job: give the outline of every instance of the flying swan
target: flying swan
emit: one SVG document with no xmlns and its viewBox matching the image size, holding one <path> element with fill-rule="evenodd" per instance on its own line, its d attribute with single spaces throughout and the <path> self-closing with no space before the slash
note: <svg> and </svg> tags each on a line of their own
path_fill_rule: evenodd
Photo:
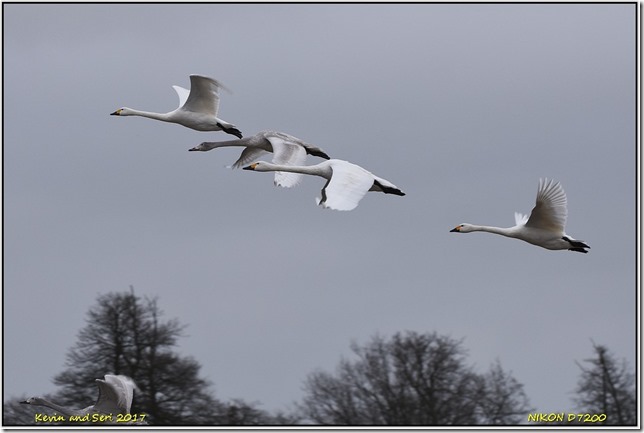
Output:
<svg viewBox="0 0 644 433">
<path fill-rule="evenodd" d="M 66 416 L 83 416 L 89 413 L 112 414 L 129 414 L 133 398 L 134 383 L 129 377 L 121 375 L 114 375 L 106 374 L 104 379 L 96 379 L 99 393 L 98 398 L 95 404 L 79 410 L 71 409 L 56 404 L 40 397 L 32 397 L 19 403 L 48 407 Z"/>
<path fill-rule="evenodd" d="M 326 208 L 349 211 L 357 207 L 358 203 L 368 191 L 375 191 L 402 196 L 406 194 L 388 181 L 374 175 L 370 172 L 359 166 L 343 160 L 331 159 L 312 166 L 300 166 L 278 165 L 262 161 L 256 162 L 242 169 L 263 172 L 282 171 L 319 176 L 325 178 L 327 182 L 321 191 L 321 198 L 316 198 L 316 203 Z"/>
<path fill-rule="evenodd" d="M 484 231 L 522 240 L 541 247 L 552 250 L 568 250 L 587 253 L 586 248 L 591 249 L 584 241 L 575 240 L 564 232 L 567 216 L 567 200 L 566 195 L 560 183 L 552 180 L 540 179 L 535 206 L 532 211 L 530 217 L 519 213 L 515 213 L 516 226 L 504 228 L 466 224 L 461 224 L 454 228 L 451 232 L 467 233 L 477 231 Z"/>
<path fill-rule="evenodd" d="M 238 168 L 255 160 L 266 152 L 273 152 L 273 163 L 296 166 L 304 164 L 307 154 L 320 157 L 325 159 L 329 159 L 328 155 L 321 149 L 305 142 L 291 135 L 281 132 L 265 130 L 258 133 L 253 136 L 244 138 L 240 140 L 234 140 L 215 142 L 204 142 L 188 150 L 205 152 L 220 147 L 238 146 L 245 147 L 239 158 L 231 167 Z M 281 172 L 276 172 L 274 180 L 276 185 L 284 187 L 293 187 L 301 180 L 302 174 Z"/>
<path fill-rule="evenodd" d="M 229 134 L 242 138 L 241 132 L 232 124 L 217 118 L 219 103 L 219 88 L 226 88 L 215 79 L 198 75 L 190 75 L 191 87 L 190 91 L 179 86 L 173 86 L 179 97 L 179 107 L 173 111 L 166 113 L 147 112 L 123 107 L 110 114 L 112 115 L 123 116 L 140 116 L 167 122 L 176 123 L 200 131 L 223 131 Z"/>
</svg>

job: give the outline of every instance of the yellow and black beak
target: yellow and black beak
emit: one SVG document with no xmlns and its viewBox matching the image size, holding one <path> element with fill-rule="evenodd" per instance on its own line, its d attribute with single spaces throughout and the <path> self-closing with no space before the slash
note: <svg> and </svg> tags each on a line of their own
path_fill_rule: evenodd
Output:
<svg viewBox="0 0 644 433">
<path fill-rule="evenodd" d="M 120 115 L 120 112 L 123 110 L 119 109 L 114 112 L 109 114 L 112 115 Z"/>
<path fill-rule="evenodd" d="M 462 226 L 458 225 L 460 226 L 458 226 L 453 229 L 449 231 L 451 232 L 460 232 L 460 230 Z"/>
<path fill-rule="evenodd" d="M 258 164 L 256 163 L 254 163 L 248 166 L 243 168 L 243 170 L 255 170 L 255 169 Z"/>
</svg>

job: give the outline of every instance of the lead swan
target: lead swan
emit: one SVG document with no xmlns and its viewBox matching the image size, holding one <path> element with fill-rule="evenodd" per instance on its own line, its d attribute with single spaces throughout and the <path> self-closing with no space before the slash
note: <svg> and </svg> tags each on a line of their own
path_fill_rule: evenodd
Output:
<svg viewBox="0 0 644 433">
<path fill-rule="evenodd" d="M 520 213 L 515 213 L 515 226 L 508 228 L 504 228 L 466 224 L 461 224 L 454 228 L 451 232 L 467 233 L 477 231 L 483 231 L 521 240 L 551 250 L 568 250 L 587 253 L 586 248 L 591 249 L 584 241 L 575 240 L 564 232 L 567 216 L 567 200 L 566 195 L 560 183 L 552 180 L 540 179 L 536 201 L 536 204 L 529 217 Z"/>
<path fill-rule="evenodd" d="M 219 88 L 226 88 L 219 82 L 213 78 L 197 75 L 190 75 L 191 87 L 190 91 L 179 86 L 173 86 L 179 97 L 180 102 L 178 108 L 168 113 L 157 113 L 137 110 L 125 107 L 116 110 L 110 115 L 127 116 L 139 116 L 172 123 L 176 123 L 200 131 L 223 131 L 229 134 L 242 138 L 242 133 L 232 124 L 217 118 L 219 103 Z"/>
<path fill-rule="evenodd" d="M 240 156 L 231 167 L 238 168 L 255 160 L 266 152 L 273 152 L 273 163 L 296 166 L 304 164 L 307 154 L 320 157 L 325 159 L 329 159 L 328 155 L 321 149 L 305 142 L 291 135 L 281 132 L 266 130 L 258 133 L 253 136 L 244 138 L 240 140 L 234 140 L 215 142 L 204 142 L 188 150 L 205 152 L 220 147 L 238 146 L 245 147 Z M 279 171 L 275 173 L 274 181 L 276 185 L 284 187 L 293 187 L 301 180 L 302 174 Z"/>
<path fill-rule="evenodd" d="M 373 174 L 360 166 L 343 160 L 331 159 L 312 166 L 299 166 L 279 165 L 260 161 L 243 168 L 245 170 L 252 170 L 260 172 L 268 172 L 281 171 L 319 176 L 325 178 L 327 182 L 321 191 L 321 197 L 316 199 L 317 204 L 330 209 L 347 211 L 356 208 L 359 202 L 369 190 L 402 196 L 406 194 L 390 182 Z"/>
<path fill-rule="evenodd" d="M 64 407 L 40 397 L 32 397 L 19 403 L 49 407 L 64 415 L 69 416 L 77 415 L 82 416 L 89 413 L 112 414 L 129 414 L 133 399 L 134 383 L 129 377 L 121 375 L 114 375 L 106 374 L 103 379 L 96 379 L 99 393 L 96 403 L 83 409 L 77 410 Z"/>
</svg>

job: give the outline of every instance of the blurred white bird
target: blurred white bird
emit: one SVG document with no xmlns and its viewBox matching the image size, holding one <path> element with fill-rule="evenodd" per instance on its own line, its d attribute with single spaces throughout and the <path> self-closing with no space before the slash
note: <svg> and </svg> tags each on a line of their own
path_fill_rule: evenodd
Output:
<svg viewBox="0 0 644 433">
<path fill-rule="evenodd" d="M 179 86 L 173 86 L 180 99 L 179 107 L 173 111 L 166 113 L 147 112 L 124 107 L 115 111 L 110 115 L 127 116 L 140 116 L 167 122 L 176 123 L 200 131 L 223 131 L 229 134 L 242 138 L 242 133 L 232 124 L 217 118 L 219 103 L 219 88 L 226 88 L 215 79 L 198 75 L 190 75 L 191 87 L 190 91 Z"/>
<path fill-rule="evenodd" d="M 560 183 L 546 179 L 540 179 L 535 206 L 532 211 L 530 217 L 519 213 L 515 213 L 516 226 L 505 228 L 467 224 L 461 224 L 454 228 L 451 232 L 467 233 L 477 231 L 484 231 L 522 240 L 541 247 L 552 250 L 568 250 L 586 253 L 590 247 L 582 241 L 576 240 L 564 233 L 567 216 L 567 200 L 566 195 Z"/>
<path fill-rule="evenodd" d="M 243 169 L 261 172 L 283 171 L 323 177 L 328 180 L 321 192 L 321 198 L 317 198 L 316 203 L 326 208 L 337 210 L 351 210 L 357 207 L 358 203 L 368 191 L 376 191 L 403 196 L 406 194 L 388 181 L 374 175 L 370 172 L 359 166 L 343 160 L 331 159 L 315 165 L 307 166 L 298 166 L 278 165 L 262 161 L 253 163 Z"/>
<path fill-rule="evenodd" d="M 233 140 L 217 142 L 204 142 L 188 150 L 205 152 L 220 147 L 238 146 L 245 147 L 237 161 L 231 167 L 238 168 L 255 160 L 266 152 L 273 152 L 273 163 L 296 166 L 304 164 L 307 154 L 329 159 L 328 155 L 321 149 L 305 142 L 291 135 L 281 132 L 266 130 L 258 133 L 253 136 L 244 138 L 240 140 Z M 298 173 L 276 172 L 274 180 L 275 184 L 284 187 L 293 187 L 301 180 L 302 175 Z"/>
<path fill-rule="evenodd" d="M 112 414 L 129 414 L 132 403 L 135 384 L 129 377 L 121 375 L 114 375 L 106 374 L 104 379 L 96 379 L 99 393 L 96 403 L 83 409 L 77 410 L 67 408 L 54 403 L 40 397 L 32 397 L 19 403 L 49 407 L 66 416 L 79 415 L 81 416 L 89 413 Z"/>
</svg>

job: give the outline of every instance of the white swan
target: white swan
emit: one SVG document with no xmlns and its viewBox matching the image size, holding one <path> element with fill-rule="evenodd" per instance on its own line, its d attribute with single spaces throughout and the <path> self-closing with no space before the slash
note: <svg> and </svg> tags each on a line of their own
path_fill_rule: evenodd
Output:
<svg viewBox="0 0 644 433">
<path fill-rule="evenodd" d="M 262 172 L 283 171 L 324 177 L 327 181 L 321 192 L 321 198 L 317 198 L 316 203 L 326 208 L 337 210 L 353 210 L 368 191 L 376 191 L 403 196 L 406 194 L 388 181 L 374 175 L 370 172 L 359 166 L 343 160 L 331 159 L 312 166 L 298 166 L 278 165 L 262 161 L 256 162 L 244 168 L 244 170 L 252 170 Z"/>
<path fill-rule="evenodd" d="M 111 375 L 107 374 L 104 379 L 96 379 L 99 392 L 98 398 L 95 404 L 79 410 L 69 409 L 49 401 L 40 397 L 32 397 L 19 403 L 26 404 L 44 406 L 48 407 L 66 416 L 82 416 L 89 413 L 112 414 L 129 414 L 133 398 L 134 383 L 129 377 L 121 375 Z"/>
<path fill-rule="evenodd" d="M 516 225 L 509 228 L 504 228 L 466 224 L 461 224 L 450 231 L 453 232 L 467 233 L 475 231 L 484 231 L 522 240 L 541 247 L 552 250 L 568 250 L 586 253 L 590 247 L 582 241 L 576 240 L 569 236 L 564 232 L 567 216 L 567 200 L 566 195 L 560 183 L 546 179 L 540 179 L 535 206 L 532 211 L 530 217 L 515 212 Z"/>
<path fill-rule="evenodd" d="M 240 140 L 233 140 L 217 142 L 204 142 L 188 150 L 205 152 L 219 147 L 238 146 L 245 147 L 237 161 L 231 167 L 237 168 L 254 161 L 264 153 L 271 151 L 274 155 L 272 161 L 277 164 L 298 166 L 304 164 L 307 154 L 329 159 L 328 155 L 321 149 L 305 142 L 291 135 L 281 132 L 265 130 L 258 133 L 253 136 L 244 138 Z M 276 172 L 274 180 L 276 185 L 284 187 L 291 187 L 296 185 L 300 180 L 303 174 L 282 172 Z"/>
<path fill-rule="evenodd" d="M 200 131 L 223 131 L 229 134 L 242 138 L 241 132 L 232 124 L 217 118 L 219 102 L 219 88 L 226 88 L 215 79 L 198 75 L 190 75 L 191 87 L 190 91 L 179 86 L 173 86 L 179 97 L 180 101 L 179 107 L 173 111 L 166 113 L 147 112 L 124 107 L 115 111 L 110 115 L 127 116 L 140 116 L 167 122 L 176 123 Z"/>
</svg>

